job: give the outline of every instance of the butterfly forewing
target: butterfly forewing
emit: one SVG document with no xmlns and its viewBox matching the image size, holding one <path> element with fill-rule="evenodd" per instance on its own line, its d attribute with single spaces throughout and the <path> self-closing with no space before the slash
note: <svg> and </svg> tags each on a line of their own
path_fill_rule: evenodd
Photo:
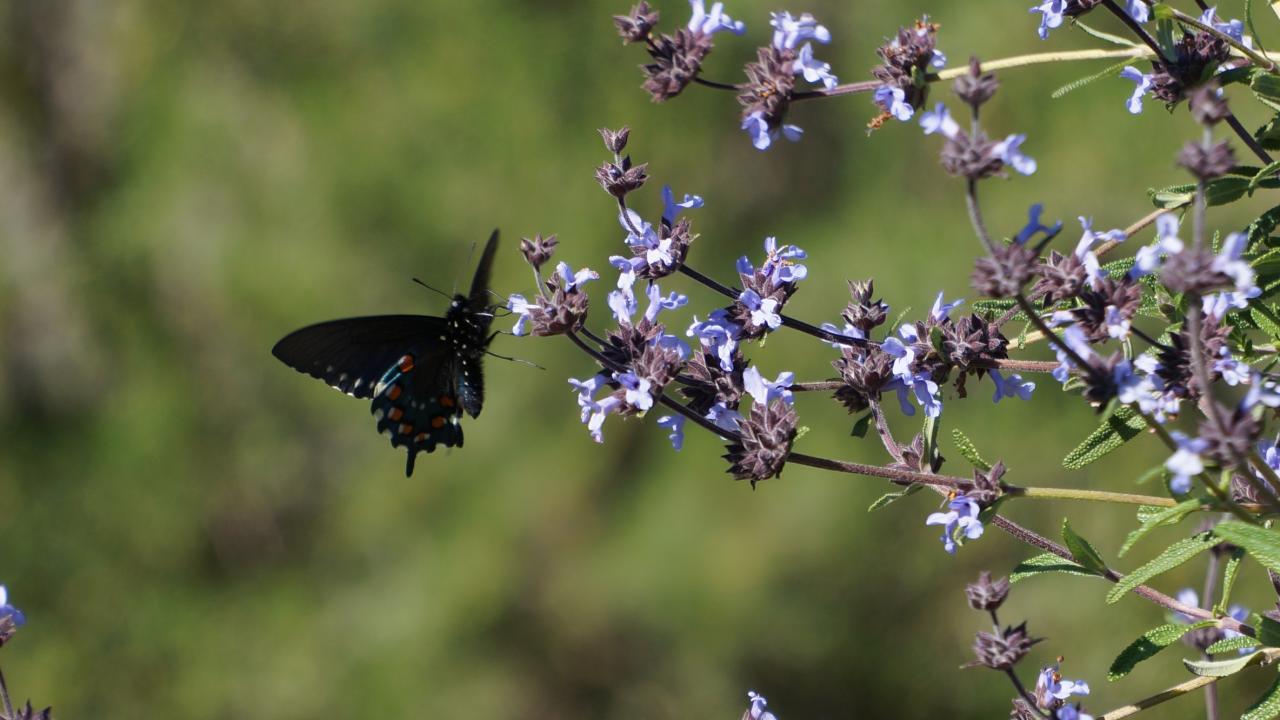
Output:
<svg viewBox="0 0 1280 720">
<path fill-rule="evenodd" d="M 388 315 L 342 319 L 315 324 L 290 333 L 273 347 L 272 353 L 284 363 L 356 398 L 371 398 L 378 379 L 407 352 L 423 355 L 448 350 L 448 330 L 444 318 L 412 315 Z"/>
</svg>

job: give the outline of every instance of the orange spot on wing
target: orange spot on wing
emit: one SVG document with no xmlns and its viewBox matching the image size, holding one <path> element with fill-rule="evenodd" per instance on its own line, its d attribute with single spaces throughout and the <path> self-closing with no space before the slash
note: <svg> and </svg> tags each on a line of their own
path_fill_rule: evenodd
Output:
<svg viewBox="0 0 1280 720">
<path fill-rule="evenodd" d="M 394 402 L 402 393 L 402 388 L 398 385 L 392 385 L 386 392 L 387 397 Z"/>
<path fill-rule="evenodd" d="M 389 419 L 394 422 L 399 421 L 403 417 L 404 413 L 402 409 L 397 407 L 393 407 L 388 414 Z"/>
<path fill-rule="evenodd" d="M 431 426 L 436 429 L 442 428 L 445 423 L 445 418 L 442 416 L 437 416 L 431 419 Z"/>
<path fill-rule="evenodd" d="M 404 355 L 399 361 L 398 365 L 401 372 L 406 373 L 411 371 L 414 367 L 414 360 L 412 355 Z"/>
<path fill-rule="evenodd" d="M 416 443 L 422 443 L 426 441 L 427 437 L 427 433 L 423 432 L 417 435 L 414 439 Z"/>
<path fill-rule="evenodd" d="M 457 403 L 453 397 L 446 395 L 442 395 L 439 399 L 439 403 L 444 407 L 449 408 L 453 407 Z"/>
<path fill-rule="evenodd" d="M 409 424 L 401 424 L 399 428 L 399 433 L 402 435 L 408 435 L 412 434 L 414 430 L 414 426 Z"/>
</svg>

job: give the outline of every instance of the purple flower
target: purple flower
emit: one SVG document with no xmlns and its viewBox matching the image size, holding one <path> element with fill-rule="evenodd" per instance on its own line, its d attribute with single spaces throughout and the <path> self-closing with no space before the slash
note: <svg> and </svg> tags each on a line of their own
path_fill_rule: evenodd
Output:
<svg viewBox="0 0 1280 720">
<path fill-rule="evenodd" d="M 581 421 L 586 424 L 593 439 L 598 443 L 603 442 L 602 426 L 607 415 L 621 409 L 622 401 L 615 396 L 611 394 L 599 401 L 595 400 L 593 396 L 601 389 L 607 387 L 610 378 L 603 374 L 598 374 L 585 382 L 570 378 L 569 382 L 578 392 L 578 402 L 581 412 Z"/>
<path fill-rule="evenodd" d="M 795 73 L 803 76 L 806 81 L 816 84 L 821 83 L 827 91 L 835 88 L 838 83 L 838 77 L 831 73 L 831 64 L 816 59 L 813 53 L 812 43 L 806 43 L 800 50 L 796 59 L 793 63 Z"/>
<path fill-rule="evenodd" d="M 719 358 L 721 369 L 727 372 L 733 371 L 733 357 L 741 327 L 729 320 L 723 308 L 712 312 L 706 321 L 699 322 L 696 317 L 686 333 L 688 337 L 698 337 L 703 348 L 709 350 Z"/>
<path fill-rule="evenodd" d="M 1097 291 L 1100 281 L 1107 276 L 1106 271 L 1101 268 L 1099 260 L 1092 250 L 1095 246 L 1105 241 L 1121 242 L 1127 238 L 1123 230 L 1115 229 L 1101 233 L 1095 233 L 1092 229 L 1092 218 L 1078 217 L 1083 229 L 1083 233 L 1074 253 L 1084 264 L 1090 286 Z"/>
<path fill-rule="evenodd" d="M 507 309 L 517 316 L 517 320 L 512 330 L 512 334 L 516 336 L 522 336 L 527 332 L 526 325 L 530 320 L 530 312 L 532 305 L 527 301 L 525 297 L 519 294 L 513 294 L 508 297 Z"/>
<path fill-rule="evenodd" d="M 1280 389 L 1274 381 L 1264 379 L 1260 373 L 1255 373 L 1251 379 L 1250 388 L 1241 404 L 1243 409 L 1248 410 L 1260 404 L 1272 408 L 1280 407 Z"/>
<path fill-rule="evenodd" d="M 1056 716 L 1057 720 L 1094 720 L 1094 717 L 1080 710 L 1079 704 L 1072 705 L 1066 704 L 1056 710 Z"/>
<path fill-rule="evenodd" d="M 808 254 L 797 246 L 790 244 L 779 246 L 776 237 L 770 236 L 765 238 L 764 243 L 766 258 L 762 271 L 769 276 L 774 287 L 789 283 L 795 283 L 807 277 L 807 267 L 797 262 L 806 258 Z M 741 270 L 741 259 L 738 266 Z"/>
<path fill-rule="evenodd" d="M 903 413 L 908 416 L 913 416 L 915 411 L 909 401 L 912 396 L 924 408 L 926 417 L 936 417 L 940 415 L 942 407 L 942 403 L 939 395 L 940 389 L 938 384 L 929 378 L 928 374 L 922 373 L 915 376 L 897 377 L 883 386 L 883 390 L 896 392 Z"/>
<path fill-rule="evenodd" d="M 1029 10 L 1033 13 L 1039 12 L 1042 16 L 1038 32 L 1041 39 L 1047 39 L 1051 30 L 1060 27 L 1064 19 L 1064 14 L 1068 0 L 1047 0 Z"/>
<path fill-rule="evenodd" d="M 704 417 L 712 422 L 718 427 L 731 432 L 738 432 L 740 428 L 740 424 L 742 420 L 742 416 L 738 411 L 728 407 L 723 401 L 719 401 L 712 406 Z"/>
<path fill-rule="evenodd" d="M 1191 477 L 1204 472 L 1204 465 L 1200 454 L 1206 451 L 1209 445 L 1206 439 L 1190 437 L 1178 431 L 1174 431 L 1170 433 L 1177 444 L 1178 448 L 1172 456 L 1165 462 L 1165 467 L 1173 476 L 1170 482 L 1170 488 L 1174 493 L 1179 495 L 1188 493 L 1191 488 Z"/>
<path fill-rule="evenodd" d="M 620 385 L 624 392 L 624 402 L 642 414 L 652 407 L 654 399 L 651 393 L 651 384 L 649 380 L 638 376 L 631 372 L 614 373 L 614 380 Z"/>
<path fill-rule="evenodd" d="M 693 33 L 705 35 L 710 35 L 723 30 L 729 31 L 736 35 L 742 35 L 745 31 L 745 24 L 740 21 L 734 21 L 727 15 L 723 13 L 723 2 L 714 2 L 709 13 L 705 9 L 704 0 L 690 0 L 692 15 L 687 27 Z"/>
<path fill-rule="evenodd" d="M 758 694 L 753 691 L 749 691 L 747 695 L 751 704 L 749 709 L 743 717 L 743 720 L 777 720 L 776 716 L 772 713 L 764 709 L 767 705 L 767 701 L 763 696 Z"/>
<path fill-rule="evenodd" d="M 757 149 L 762 151 L 768 149 L 779 136 L 784 136 L 790 141 L 795 142 L 799 141 L 804 132 L 802 128 L 792 124 L 784 124 L 779 128 L 771 128 L 764 115 L 763 111 L 756 111 L 744 118 L 741 124 L 741 129 L 747 131 L 751 137 L 753 146 Z"/>
<path fill-rule="evenodd" d="M 1063 342 L 1082 359 L 1087 361 L 1094 354 L 1083 332 L 1078 326 L 1072 325 L 1064 330 L 1062 337 Z M 1052 376 L 1062 384 L 1067 382 L 1073 362 L 1068 353 L 1059 347 L 1054 347 L 1060 365 L 1052 372 Z"/>
<path fill-rule="evenodd" d="M 704 201 L 702 196 L 685 194 L 681 202 L 676 202 L 672 191 L 669 185 L 664 185 L 662 191 L 664 206 L 663 219 L 668 226 L 672 226 L 680 213 L 680 209 L 695 209 L 703 207 Z"/>
<path fill-rule="evenodd" d="M 881 348 L 885 353 L 895 358 L 892 369 L 895 376 L 906 379 L 912 376 L 911 365 L 914 361 L 916 356 L 913 344 L 920 340 L 915 326 L 911 324 L 904 324 L 899 328 L 899 333 L 906 343 L 892 336 L 883 341 Z"/>
<path fill-rule="evenodd" d="M 1233 291 L 1219 292 L 1202 298 L 1202 309 L 1205 314 L 1216 317 L 1221 321 L 1231 309 L 1247 309 L 1250 299 L 1260 296 L 1261 292 L 1260 288 L 1253 286 L 1243 292 Z"/>
<path fill-rule="evenodd" d="M 1108 336 L 1114 339 L 1121 340 L 1128 336 L 1130 329 L 1130 321 L 1122 315 L 1117 307 L 1113 305 L 1108 305 L 1105 309 L 1104 321 Z"/>
<path fill-rule="evenodd" d="M 798 18 L 793 17 L 788 11 L 771 12 L 770 25 L 775 29 L 772 42 L 774 47 L 780 49 L 793 49 L 801 42 L 812 39 L 824 44 L 830 42 L 831 37 L 828 29 L 818 23 L 812 14 L 804 13 Z"/>
<path fill-rule="evenodd" d="M 780 399 L 789 404 L 793 403 L 793 395 L 790 387 L 794 381 L 794 373 L 785 371 L 780 373 L 774 381 L 765 380 L 756 366 L 752 366 L 743 371 L 743 384 L 745 391 L 753 397 L 756 402 L 766 405 L 772 404 L 773 400 Z"/>
<path fill-rule="evenodd" d="M 981 509 L 976 502 L 969 498 L 961 496 L 948 502 L 949 512 L 936 512 L 929 515 L 926 520 L 926 525 L 944 525 L 941 537 L 946 552 L 954 555 L 959 545 L 966 540 L 975 540 L 982 536 L 984 529 L 978 518 Z"/>
<path fill-rule="evenodd" d="M 1146 93 L 1151 90 L 1154 80 L 1154 75 L 1140 72 L 1136 67 L 1126 66 L 1120 73 L 1120 77 L 1134 82 L 1136 86 L 1131 96 L 1126 103 L 1126 107 L 1131 114 L 1140 114 L 1143 109 L 1143 99 Z"/>
<path fill-rule="evenodd" d="M 993 402 L 997 403 L 1003 398 L 1007 397 L 1011 398 L 1017 397 L 1023 400 L 1030 400 L 1036 385 L 1031 381 L 1026 381 L 1018 374 L 1012 374 L 1006 379 L 997 369 L 990 369 L 989 373 L 995 386 L 995 392 L 993 396 Z"/>
<path fill-rule="evenodd" d="M 557 272 L 563 280 L 563 289 L 567 292 L 577 289 L 581 285 L 590 280 L 599 279 L 599 274 L 588 268 L 584 268 L 575 272 L 566 262 L 560 262 L 557 266 Z"/>
<path fill-rule="evenodd" d="M 1047 236 L 1053 236 L 1060 232 L 1063 226 L 1061 220 L 1050 227 L 1042 224 L 1040 219 L 1043 213 L 1043 204 L 1037 203 L 1030 207 L 1028 213 L 1029 219 L 1027 223 L 1014 238 L 1014 242 L 1018 244 L 1026 244 L 1036 233 L 1043 233 Z"/>
<path fill-rule="evenodd" d="M 1251 47 L 1251 43 L 1246 41 L 1243 35 L 1244 26 L 1242 21 L 1238 19 L 1233 19 L 1228 22 L 1222 23 L 1216 21 L 1216 7 L 1210 7 L 1201 14 L 1200 21 L 1204 24 L 1212 27 L 1219 32 L 1230 37 L 1236 41 Z"/>
<path fill-rule="evenodd" d="M 905 93 L 901 88 L 888 85 L 882 85 L 876 89 L 873 95 L 873 101 L 885 111 L 898 120 L 905 122 L 911 119 L 915 111 L 914 107 L 906 101 Z"/>
<path fill-rule="evenodd" d="M 1038 677 L 1034 694 L 1038 704 L 1043 708 L 1048 709 L 1057 707 L 1062 704 L 1072 695 L 1088 695 L 1090 691 L 1088 684 L 1084 682 L 1063 679 L 1059 671 L 1059 663 L 1043 667 Z"/>
<path fill-rule="evenodd" d="M 1030 175 L 1034 173 L 1037 167 L 1036 161 L 1022 153 L 1020 148 L 1026 139 L 1025 134 L 1013 134 L 994 146 L 993 153 L 1009 166 L 1019 173 L 1025 175 Z"/>
<path fill-rule="evenodd" d="M 655 322 L 661 310 L 675 310 L 687 304 L 688 296 L 673 291 L 664 297 L 657 283 L 651 283 L 647 291 L 649 304 L 644 316 L 651 323 Z"/>
<path fill-rule="evenodd" d="M 22 611 L 8 603 L 7 589 L 4 585 L 0 585 L 0 621 L 11 620 L 14 626 L 20 626 L 24 625 L 26 621 L 25 616 Z"/>
<path fill-rule="evenodd" d="M 830 322 L 823 322 L 820 326 L 821 329 L 831 334 L 843 336 L 855 341 L 866 340 L 866 335 L 862 330 L 846 322 L 843 329 Z M 829 345 L 838 349 L 851 348 L 853 344 L 847 344 L 838 342 L 823 340 Z"/>
<path fill-rule="evenodd" d="M 738 299 L 740 303 L 750 311 L 751 322 L 756 326 L 777 329 L 781 324 L 783 318 L 776 312 L 778 305 L 778 301 L 772 297 L 761 299 L 760 295 L 753 290 L 746 290 L 739 295 Z"/>
<path fill-rule="evenodd" d="M 1229 234 L 1223 242 L 1221 251 L 1213 258 L 1212 269 L 1227 275 L 1234 281 L 1237 292 L 1242 293 L 1248 297 L 1256 297 L 1258 293 L 1256 288 L 1254 271 L 1247 261 L 1242 260 L 1241 257 L 1248 241 L 1244 233 L 1235 232 Z"/>
<path fill-rule="evenodd" d="M 686 419 L 683 415 L 676 415 L 661 416 L 657 420 L 658 425 L 669 430 L 669 438 L 674 449 L 678 451 L 682 449 L 684 437 L 684 426 Z"/>
<path fill-rule="evenodd" d="M 1126 7 L 1127 14 L 1136 21 L 1140 23 L 1148 22 L 1150 18 L 1149 9 L 1143 0 L 1128 0 Z"/>
<path fill-rule="evenodd" d="M 1184 249 L 1184 243 L 1177 236 L 1179 221 L 1173 213 L 1167 213 L 1158 217 L 1156 221 L 1157 233 L 1157 241 L 1153 245 L 1141 247 L 1135 255 L 1135 263 L 1128 274 L 1133 278 L 1142 277 L 1155 271 L 1161 264 L 1160 256 L 1179 253 Z"/>
<path fill-rule="evenodd" d="M 1222 375 L 1224 381 L 1230 386 L 1249 383 L 1251 379 L 1252 369 L 1249 365 L 1234 358 L 1226 346 L 1220 349 L 1220 357 L 1214 362 L 1213 369 Z"/>
<path fill-rule="evenodd" d="M 954 138 L 960 130 L 959 126 L 951 116 L 944 103 L 938 103 L 933 111 L 927 111 L 921 115 L 920 124 L 926 135 L 939 133 L 948 138 Z"/>
<path fill-rule="evenodd" d="M 937 322 L 941 322 L 948 318 L 950 312 L 964 302 L 963 298 L 957 299 L 949 303 L 943 303 L 944 292 L 940 290 L 930 311 L 930 317 Z"/>
</svg>

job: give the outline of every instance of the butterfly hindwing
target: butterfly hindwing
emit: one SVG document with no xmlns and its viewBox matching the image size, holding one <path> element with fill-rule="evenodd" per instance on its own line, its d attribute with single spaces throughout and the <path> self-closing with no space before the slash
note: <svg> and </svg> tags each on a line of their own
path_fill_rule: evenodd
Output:
<svg viewBox="0 0 1280 720">
<path fill-rule="evenodd" d="M 392 446 L 407 449 L 406 477 L 412 475 L 417 452 L 433 452 L 437 446 L 462 447 L 463 434 L 460 422 L 462 410 L 454 385 L 455 362 L 452 356 L 438 353 L 421 357 L 406 353 L 387 371 L 376 385 L 371 410 L 376 419 L 379 433 L 389 435 Z"/>
<path fill-rule="evenodd" d="M 444 318 L 412 315 L 387 315 L 342 319 L 315 324 L 290 333 L 273 347 L 272 353 L 285 364 L 318 379 L 343 392 L 358 398 L 369 398 L 373 396 L 374 387 L 383 374 L 407 352 L 428 353 L 434 350 L 447 351 L 449 347 L 447 326 Z"/>
</svg>

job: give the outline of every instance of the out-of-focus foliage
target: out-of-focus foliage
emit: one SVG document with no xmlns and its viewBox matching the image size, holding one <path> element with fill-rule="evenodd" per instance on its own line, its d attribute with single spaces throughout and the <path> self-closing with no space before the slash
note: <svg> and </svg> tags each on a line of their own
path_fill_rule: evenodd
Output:
<svg viewBox="0 0 1280 720">
<path fill-rule="evenodd" d="M 723 277 L 768 234 L 808 249 L 812 275 L 788 309 L 815 322 L 837 319 L 847 279 L 872 276 L 895 310 L 926 307 L 938 289 L 967 296 L 968 267 L 978 248 L 966 222 L 960 185 L 936 168 L 937 143 L 896 122 L 868 139 L 863 126 L 875 110 L 866 95 L 796 105 L 805 139 L 758 154 L 739 130 L 733 97 L 699 87 L 660 107 L 638 90 L 640 51 L 620 46 L 608 18 L 627 3 L 374 0 L 292 3 L 113 0 L 11 0 L 0 9 L 0 576 L 30 621 L 0 656 L 10 688 L 70 718 L 563 717 L 737 717 L 754 687 L 782 718 L 932 716 L 958 705 L 1001 717 L 1009 687 L 997 674 L 957 670 L 986 619 L 965 607 L 961 588 L 984 567 L 1001 574 L 1034 552 L 993 531 L 951 559 L 922 522 L 937 500 L 926 492 L 867 515 L 884 483 L 796 467 L 755 489 L 729 481 L 715 441 L 694 431 L 678 456 L 651 422 L 612 423 L 601 447 L 579 426 L 566 378 L 592 369 L 567 343 L 496 340 L 493 350 L 535 360 L 548 370 L 490 360 L 488 402 L 461 450 L 420 458 L 414 479 L 402 478 L 403 456 L 374 434 L 368 408 L 282 366 L 267 351 L 285 331 L 324 318 L 386 312 L 440 312 L 441 299 L 408 282 L 414 275 L 445 289 L 470 277 L 473 247 L 497 225 L 507 240 L 494 277 L 499 292 L 527 292 L 532 282 L 514 250 L 519 234 L 559 232 L 564 260 L 597 266 L 620 245 L 614 207 L 591 178 L 604 153 L 594 129 L 630 124 L 632 154 L 656 179 L 639 197 L 657 208 L 659 183 L 706 196 L 691 264 Z M 1095 64 L 1009 71 L 984 117 L 994 132 L 1026 132 L 1039 173 L 984 189 L 989 223 L 1000 235 L 1017 230 L 1031 201 L 1045 201 L 1049 217 L 1093 216 L 1100 227 L 1122 226 L 1150 210 L 1144 188 L 1183 182 L 1172 157 L 1195 128 L 1186 114 L 1125 113 L 1128 82 L 1106 80 L 1051 101 L 1054 88 L 1099 69 Z M 1140 475 L 1163 458 L 1155 443 L 1136 442 L 1074 473 L 1059 462 L 1097 422 L 1045 379 L 1032 402 L 991 407 L 984 385 L 948 405 L 945 423 L 963 429 L 988 460 L 1005 459 L 1013 483 L 1093 487 Z M 1104 627 L 1089 627 L 1107 586 L 1048 576 L 1017 584 L 1003 613 L 1046 637 L 1036 662 L 1064 653 L 1098 710 L 1160 688 L 1180 665 L 1175 652 L 1152 660 L 1116 686 L 1105 683 L 1106 667 L 1131 637 L 1165 621 L 1151 605 L 1126 597 Z M 1097 44 L 1068 30 L 1041 44 L 1023 2 L 814 2 L 809 5 L 836 38 L 823 55 L 845 82 L 864 77 L 883 38 L 927 10 L 952 61 Z M 852 419 L 817 397 L 800 398 L 805 452 L 884 463 L 875 441 L 849 438 Z M 707 73 L 730 81 L 768 35 L 769 2 L 734 0 L 728 10 L 748 23 L 747 38 L 719 37 Z M 756 357 L 769 375 L 789 368 L 804 380 L 829 376 L 830 349 L 803 337 L 778 335 Z M 1112 558 L 1133 521 L 1117 511 L 1070 505 L 1073 525 Z M 1217 227 L 1232 229 L 1267 206 L 1263 196 L 1210 214 Z M 1034 505 L 1015 507 L 1014 517 L 1051 534 L 1062 518 Z M 686 20 L 686 2 L 660 2 L 666 27 Z M 1199 701 L 1189 698 L 1150 715 L 1179 718 Z M 1263 607 L 1264 589 L 1245 585 L 1236 597 Z M 688 285 L 697 313 L 717 301 Z M 959 450 L 944 444 L 951 470 L 966 472 Z"/>
</svg>

